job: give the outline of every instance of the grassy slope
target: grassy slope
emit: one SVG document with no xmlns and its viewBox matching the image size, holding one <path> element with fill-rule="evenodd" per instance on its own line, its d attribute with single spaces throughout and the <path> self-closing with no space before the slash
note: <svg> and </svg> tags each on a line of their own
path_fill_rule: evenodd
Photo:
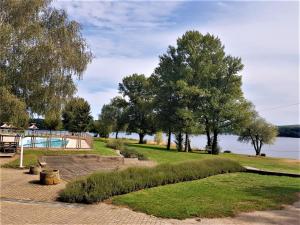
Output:
<svg viewBox="0 0 300 225">
<path fill-rule="evenodd" d="M 164 146 L 149 145 L 127 144 L 134 148 L 141 153 L 147 156 L 151 160 L 155 161 L 159 163 L 172 163 L 181 162 L 187 160 L 202 159 L 215 157 L 228 158 L 235 160 L 239 162 L 245 166 L 250 166 L 262 169 L 266 169 L 276 171 L 300 173 L 300 160 L 289 160 L 276 158 L 266 157 L 251 157 L 246 155 L 230 154 L 221 154 L 217 156 L 204 153 L 200 153 L 198 152 L 192 153 L 178 152 L 174 149 L 170 150 L 166 150 Z"/>
<path fill-rule="evenodd" d="M 148 189 L 120 196 L 113 197 L 113 203 L 116 204 L 126 205 L 136 210 L 157 216 L 180 219 L 197 216 L 204 217 L 218 217 L 235 215 L 236 213 L 254 210 L 262 210 L 270 208 L 279 208 L 283 204 L 289 204 L 296 200 L 295 193 L 300 191 L 300 179 L 295 178 L 271 176 L 267 176 L 245 173 L 239 173 L 235 174 L 228 174 L 215 176 L 200 180 L 169 185 Z M 152 145 L 146 145 L 128 144 L 151 159 L 159 163 L 174 163 L 187 160 L 216 157 L 233 159 L 244 165 L 276 171 L 295 172 L 300 172 L 299 161 L 273 158 L 267 157 L 250 157 L 245 155 L 231 154 L 221 154 L 217 156 L 200 153 L 192 153 L 178 152 L 174 150 L 167 150 L 163 147 Z"/>
<path fill-rule="evenodd" d="M 297 199 L 296 194 L 300 189 L 300 179 L 296 178 L 256 175 L 258 174 L 238 173 L 230 174 L 219 175 L 199 180 L 157 187 L 114 197 L 112 203 L 120 205 L 126 205 L 135 210 L 145 212 L 145 213 L 161 217 L 184 219 L 185 218 L 198 216 L 201 217 L 215 217 L 232 216 L 242 211 L 263 210 L 272 208 L 276 209 L 280 208 L 281 204 L 289 204 Z"/>
<path fill-rule="evenodd" d="M 96 141 L 94 141 L 94 146 L 92 151 L 84 150 L 55 150 L 37 150 L 39 149 L 33 150 L 25 150 L 24 153 L 24 159 L 23 163 L 25 167 L 30 167 L 28 166 L 33 165 L 37 164 L 38 157 L 42 155 L 54 155 L 75 154 L 97 154 L 105 156 L 112 156 L 117 155 L 114 150 L 111 149 L 106 147 L 104 142 Z M 19 159 L 17 159 L 13 161 L 2 166 L 5 167 L 14 168 L 18 168 L 19 166 Z"/>
</svg>

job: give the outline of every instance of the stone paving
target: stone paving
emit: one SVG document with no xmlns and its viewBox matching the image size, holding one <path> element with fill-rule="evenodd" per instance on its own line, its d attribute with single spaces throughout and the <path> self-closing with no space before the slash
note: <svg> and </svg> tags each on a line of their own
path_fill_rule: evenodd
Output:
<svg viewBox="0 0 300 225">
<path fill-rule="evenodd" d="M 0 168 L 1 176 L 1 186 L 0 197 L 10 198 L 15 199 L 32 200 L 41 201 L 54 201 L 57 197 L 60 190 L 64 189 L 66 182 L 62 181 L 59 185 L 51 185 L 47 186 L 38 184 L 39 179 L 39 175 L 34 175 L 28 174 L 28 170 L 8 169 Z"/>
<path fill-rule="evenodd" d="M 163 219 L 141 213 L 135 212 L 129 209 L 122 207 L 118 207 L 110 204 L 102 203 L 90 205 L 78 204 L 72 204 L 62 203 L 55 201 L 59 191 L 65 187 L 65 181 L 58 185 L 52 186 L 45 186 L 37 184 L 38 175 L 30 175 L 25 173 L 25 170 L 8 169 L 0 168 L 1 182 L 0 186 L 1 190 L 0 209 L 0 225 L 17 224 L 92 224 L 115 225 L 131 224 L 135 225 L 142 224 L 160 224 L 164 225 L 169 224 L 180 225 L 194 224 L 205 225 L 244 225 L 248 224 L 255 225 L 268 225 L 272 224 L 291 225 L 299 225 L 300 217 L 300 202 L 295 203 L 294 206 L 287 206 L 285 210 L 274 210 L 261 212 L 243 213 L 234 218 L 208 219 L 198 219 L 196 218 L 183 220 Z M 4 161 L 0 159 L 0 165 Z"/>
</svg>

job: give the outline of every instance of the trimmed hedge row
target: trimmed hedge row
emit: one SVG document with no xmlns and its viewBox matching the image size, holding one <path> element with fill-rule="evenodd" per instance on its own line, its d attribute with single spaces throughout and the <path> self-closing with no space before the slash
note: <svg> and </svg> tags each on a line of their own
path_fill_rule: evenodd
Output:
<svg viewBox="0 0 300 225">
<path fill-rule="evenodd" d="M 146 188 L 156 187 L 157 186 L 199 179 L 214 175 L 223 173 L 244 171 L 244 168 L 238 163 L 228 159 L 207 159 L 203 160 L 192 161 L 176 164 L 162 164 L 152 168 L 131 168 L 121 171 L 95 173 L 85 179 L 76 181 L 69 183 L 65 189 L 60 194 L 59 200 L 66 202 L 91 203 L 102 201 L 116 195 L 124 194 Z"/>
</svg>

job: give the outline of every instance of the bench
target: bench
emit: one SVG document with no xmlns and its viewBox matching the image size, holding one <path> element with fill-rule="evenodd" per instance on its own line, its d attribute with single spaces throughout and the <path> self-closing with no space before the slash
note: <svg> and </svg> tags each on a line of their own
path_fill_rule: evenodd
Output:
<svg viewBox="0 0 300 225">
<path fill-rule="evenodd" d="M 17 152 L 18 142 L 2 142 L 4 141 L 0 142 L 0 152 L 5 153 L 15 153 Z"/>
</svg>

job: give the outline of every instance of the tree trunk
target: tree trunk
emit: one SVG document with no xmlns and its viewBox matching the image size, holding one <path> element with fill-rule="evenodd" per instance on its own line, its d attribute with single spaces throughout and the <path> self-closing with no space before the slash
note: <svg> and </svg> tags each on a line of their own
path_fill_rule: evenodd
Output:
<svg viewBox="0 0 300 225">
<path fill-rule="evenodd" d="M 212 154 L 219 154 L 218 142 L 217 137 L 218 139 L 218 132 L 214 130 L 213 132 L 213 136 L 212 149 Z"/>
<path fill-rule="evenodd" d="M 207 142 L 207 146 L 211 146 L 211 139 L 210 132 L 208 128 L 206 128 Z"/>
<path fill-rule="evenodd" d="M 115 138 L 116 139 L 118 139 L 118 131 L 116 131 Z"/>
<path fill-rule="evenodd" d="M 259 156 L 261 152 L 262 144 L 262 142 L 258 140 L 257 142 L 256 155 Z M 259 145 L 258 143 L 259 141 Z"/>
<path fill-rule="evenodd" d="M 182 132 L 178 132 L 180 133 L 176 134 L 176 146 L 178 151 L 182 151 L 183 149 L 183 137 Z"/>
<path fill-rule="evenodd" d="M 170 150 L 171 142 L 171 129 L 169 129 L 168 134 L 167 148 L 169 150 Z"/>
<path fill-rule="evenodd" d="M 188 151 L 191 152 L 192 151 L 190 139 L 188 142 Z"/>
<path fill-rule="evenodd" d="M 144 136 L 146 136 L 142 133 L 139 133 L 139 144 L 143 144 L 144 140 Z"/>
<path fill-rule="evenodd" d="M 185 136 L 185 151 L 188 152 L 188 133 L 186 133 Z"/>
</svg>

